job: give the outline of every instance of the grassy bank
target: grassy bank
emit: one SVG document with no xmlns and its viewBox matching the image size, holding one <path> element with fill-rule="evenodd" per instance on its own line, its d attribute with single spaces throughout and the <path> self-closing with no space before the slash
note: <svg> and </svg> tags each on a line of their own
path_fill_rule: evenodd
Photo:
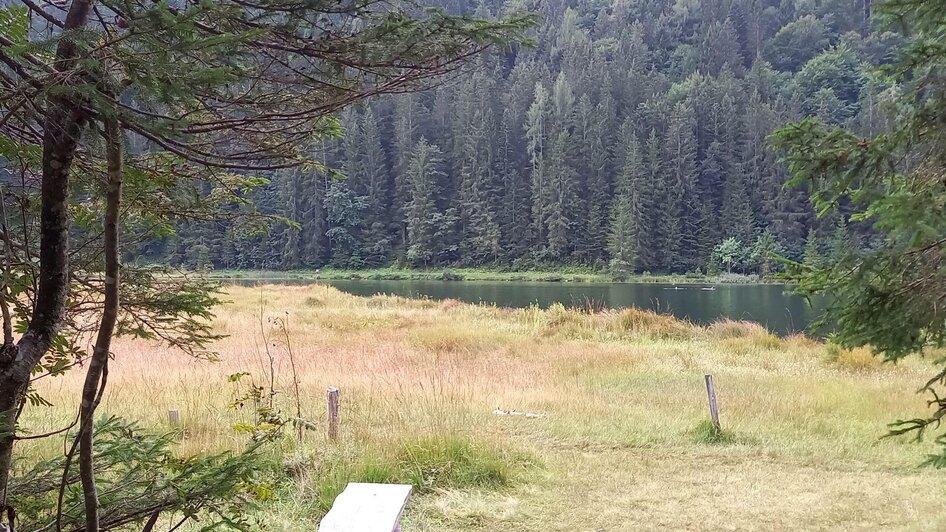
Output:
<svg viewBox="0 0 946 532">
<path fill-rule="evenodd" d="M 181 451 L 195 452 L 240 447 L 247 437 L 231 426 L 253 421 L 252 411 L 228 408 L 236 393 L 226 376 L 245 370 L 264 383 L 273 367 L 279 409 L 295 410 L 289 351 L 298 370 L 302 416 L 319 426 L 299 447 L 288 437 L 272 451 L 283 466 L 276 492 L 259 517 L 273 530 L 310 530 L 338 491 L 350 480 L 408 482 L 420 488 L 407 510 L 405 530 L 439 530 L 842 529 L 930 530 L 946 528 L 946 492 L 941 471 L 918 467 L 931 445 L 881 438 L 888 422 L 925 413 L 925 399 L 912 393 L 931 369 L 920 359 L 896 367 L 881 365 L 866 352 L 831 349 L 801 336 L 779 339 L 752 323 L 722 322 L 704 328 L 634 309 L 590 314 L 555 306 L 549 309 L 511 309 L 389 297 L 357 298 L 323 285 L 230 287 L 230 302 L 219 310 L 215 329 L 229 336 L 217 344 L 221 362 L 197 362 L 144 342 L 118 341 L 102 410 L 141 419 L 146 426 L 167 427 L 167 410 L 179 410 L 183 427 Z M 20 423 L 36 432 L 58 428 L 72 419 L 73 411 L 58 406 L 28 409 Z M 339 443 L 327 442 L 321 429 L 325 421 L 325 389 L 332 384 L 342 390 L 342 422 Z M 36 386 L 56 405 L 71 404 L 82 384 L 79 372 L 61 378 L 40 380 Z M 703 373 L 715 375 L 724 433 L 708 431 Z M 20 452 L 47 453 L 51 449 L 23 443 Z M 288 343 L 275 319 L 288 317 Z M 540 414 L 536 417 L 495 414 L 497 410 Z"/>
<path fill-rule="evenodd" d="M 342 270 L 331 268 L 316 270 L 267 271 L 263 270 L 215 270 L 211 275 L 217 279 L 250 280 L 389 280 L 395 281 L 416 280 L 455 281 L 547 282 L 604 283 L 616 282 L 613 276 L 605 271 L 576 267 L 551 270 L 509 271 L 495 269 L 467 268 L 406 269 L 398 268 L 383 268 L 359 270 Z M 728 274 L 710 276 L 693 274 L 683 275 L 656 275 L 646 274 L 629 276 L 621 282 L 687 284 L 753 283 L 766 282 L 755 276 Z"/>
</svg>

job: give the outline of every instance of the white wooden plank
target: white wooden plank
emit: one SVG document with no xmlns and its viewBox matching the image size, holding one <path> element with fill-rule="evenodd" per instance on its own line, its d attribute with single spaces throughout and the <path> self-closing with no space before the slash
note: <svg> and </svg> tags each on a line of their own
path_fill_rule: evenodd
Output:
<svg viewBox="0 0 946 532">
<path fill-rule="evenodd" d="M 412 490 L 412 485 L 349 483 L 345 490 L 336 498 L 331 509 L 322 520 L 319 526 L 319 532 L 392 532 L 399 529 L 398 522 Z"/>
</svg>

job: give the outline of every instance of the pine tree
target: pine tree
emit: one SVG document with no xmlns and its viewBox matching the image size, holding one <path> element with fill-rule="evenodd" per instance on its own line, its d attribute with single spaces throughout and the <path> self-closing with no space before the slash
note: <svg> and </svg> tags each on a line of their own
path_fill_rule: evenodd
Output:
<svg viewBox="0 0 946 532">
<path fill-rule="evenodd" d="M 574 221 L 572 217 L 573 212 L 572 207 L 577 196 L 574 187 L 574 172 L 565 159 L 568 142 L 568 137 L 566 131 L 561 131 L 555 136 L 547 160 L 547 191 L 543 196 L 548 202 L 545 211 L 545 217 L 542 221 L 548 236 L 544 256 L 551 259 L 560 261 L 566 259 L 571 249 L 570 234 Z"/>
<path fill-rule="evenodd" d="M 460 250 L 461 260 L 472 265 L 485 263 L 497 259 L 500 253 L 500 230 L 491 204 L 492 194 L 491 186 L 492 174 L 489 140 L 490 119 L 481 112 L 473 113 L 478 118 L 471 126 L 468 134 L 464 136 L 463 163 L 460 173 L 460 186 L 457 192 L 457 207 L 461 235 Z"/>
<path fill-rule="evenodd" d="M 829 242 L 829 252 L 826 258 L 828 262 L 845 266 L 851 263 L 855 259 L 858 252 L 861 247 L 857 241 L 856 236 L 849 230 L 848 225 L 842 216 L 838 216 L 834 229 Z"/>
<path fill-rule="evenodd" d="M 727 18 L 721 22 L 714 22 L 709 25 L 701 47 L 701 63 L 703 71 L 712 75 L 717 75 L 726 66 L 737 72 L 743 69 L 743 59 L 741 53 L 741 48 L 735 28 L 731 19 Z"/>
<path fill-rule="evenodd" d="M 496 168 L 499 185 L 498 195 L 500 204 L 497 210 L 497 221 L 501 228 L 501 236 L 504 258 L 509 262 L 518 260 L 528 255 L 534 242 L 533 231 L 535 225 L 532 219 L 533 203 L 532 181 L 535 175 L 530 171 L 532 154 L 527 146 L 527 115 L 534 98 L 535 85 L 538 77 L 538 64 L 531 62 L 518 62 L 509 74 L 504 93 L 500 95 L 502 112 L 496 145 Z"/>
<path fill-rule="evenodd" d="M 624 133 L 627 138 L 624 159 L 624 165 L 615 186 L 615 199 L 612 208 L 608 247 L 611 269 L 616 277 L 626 277 L 638 264 L 637 256 L 639 245 L 639 222 L 646 218 L 638 186 L 644 183 L 639 144 L 631 127 L 626 127 Z"/>
<path fill-rule="evenodd" d="M 700 202 L 696 192 L 697 171 L 696 166 L 697 147 L 695 130 L 696 122 L 692 107 L 678 102 L 670 119 L 666 141 L 667 191 L 666 229 L 668 252 L 666 267 L 668 271 L 680 273 L 697 270 L 702 264 L 698 239 L 701 216 Z"/>
<path fill-rule="evenodd" d="M 281 232 L 273 235 L 276 239 L 276 246 L 272 249 L 278 249 L 281 245 L 280 267 L 289 269 L 320 267 L 328 254 L 325 236 L 327 230 L 325 208 L 325 177 L 323 172 L 300 168 L 295 168 L 278 173 L 275 179 L 279 182 L 280 203 L 283 207 L 279 213 L 290 221 L 292 225 L 284 225 Z M 245 262 L 250 258 L 236 251 L 236 243 L 247 238 L 241 236 L 236 229 L 232 227 L 229 238 L 224 239 L 232 248 L 233 255 L 244 264 L 240 267 L 251 266 Z M 314 155 L 324 157 L 325 153 L 324 142 L 319 147 Z"/>
<path fill-rule="evenodd" d="M 664 271 L 666 258 L 668 222 L 666 216 L 666 200 L 667 196 L 664 178 L 664 167 L 660 143 L 656 130 L 651 130 L 644 151 L 644 163 L 643 174 L 636 189 L 639 195 L 641 208 L 636 225 L 638 237 L 637 256 L 637 267 L 642 271 Z"/>
<path fill-rule="evenodd" d="M 776 199 L 783 184 L 777 169 L 776 155 L 769 147 L 768 138 L 777 119 L 777 115 L 768 103 L 763 102 L 758 90 L 753 89 L 750 94 L 743 119 L 743 129 L 745 133 L 741 147 L 739 171 L 744 175 L 757 225 L 768 226 L 772 223 L 776 212 Z"/>
<path fill-rule="evenodd" d="M 549 94 L 540 82 L 535 85 L 534 100 L 527 113 L 527 127 L 526 131 L 528 152 L 531 158 L 532 182 L 532 213 L 533 231 L 536 249 L 545 246 L 547 237 L 546 224 L 547 212 L 549 207 L 547 166 L 545 150 L 548 132 L 550 109 Z"/>
<path fill-rule="evenodd" d="M 606 127 L 608 120 L 603 106 L 593 107 L 587 93 L 581 96 L 578 106 L 574 141 L 578 149 L 576 169 L 579 198 L 584 211 L 578 214 L 579 224 L 583 228 L 577 232 L 575 241 L 576 257 L 587 263 L 595 263 L 601 260 L 606 253 L 609 219 L 610 184 L 608 179 L 609 157 L 607 148 Z"/>
<path fill-rule="evenodd" d="M 415 147 L 413 155 L 408 165 L 407 174 L 411 187 L 411 197 L 407 211 L 407 224 L 408 238 L 407 257 L 413 264 L 425 266 L 438 259 L 442 250 L 443 227 L 439 224 L 444 221 L 444 213 L 438 208 L 437 201 L 440 194 L 440 181 L 444 175 L 442 154 L 438 146 L 429 144 L 422 137 Z"/>
<path fill-rule="evenodd" d="M 363 265 L 370 267 L 380 266 L 387 262 L 392 249 L 392 236 L 389 232 L 388 222 L 391 203 L 389 178 L 387 170 L 388 166 L 381 142 L 378 122 L 372 107 L 368 106 L 362 117 L 360 131 L 359 169 L 361 173 L 359 187 L 365 199 L 364 227 L 362 232 L 359 255 L 363 258 Z"/>
<path fill-rule="evenodd" d="M 340 162 L 342 175 L 332 179 L 326 190 L 324 205 L 329 228 L 325 233 L 332 246 L 331 261 L 333 265 L 343 268 L 359 268 L 365 264 L 363 253 L 365 247 L 363 240 L 367 216 L 370 216 L 370 204 L 367 192 L 368 179 L 365 172 L 363 153 L 364 142 L 358 113 L 352 108 L 343 113 L 340 120 L 345 131 L 345 135 L 337 150 L 337 157 Z"/>
<path fill-rule="evenodd" d="M 500 183 L 500 203 L 497 215 L 497 222 L 502 229 L 500 236 L 502 248 L 506 259 L 511 260 L 519 259 L 527 254 L 532 241 L 532 223 L 530 215 L 532 208 L 531 186 L 527 174 L 517 169 L 515 150 L 519 147 L 518 136 L 514 134 L 516 124 L 511 112 L 508 108 L 504 113 L 498 150 L 498 162 L 497 167 Z"/>
<path fill-rule="evenodd" d="M 342 179 L 331 179 L 327 187 L 324 202 L 326 217 L 329 227 L 325 234 L 332 246 L 331 264 L 340 268 L 359 268 L 364 266 L 364 260 L 361 254 L 362 250 L 361 234 L 364 223 L 363 215 L 367 208 L 367 201 L 365 196 L 359 196 L 348 186 L 346 181 Z"/>
<path fill-rule="evenodd" d="M 764 277 L 770 275 L 775 271 L 779 264 L 777 258 L 783 254 L 783 250 L 774 236 L 770 231 L 766 229 L 759 234 L 750 252 L 750 258 L 760 275 Z"/>
<path fill-rule="evenodd" d="M 396 234 L 396 252 L 401 259 L 406 253 L 407 232 L 406 213 L 411 194 L 411 184 L 406 172 L 414 148 L 415 136 L 418 129 L 418 118 L 425 110 L 421 108 L 415 96 L 411 94 L 394 96 L 393 123 L 394 134 L 392 139 L 394 184 L 395 190 L 391 211 L 391 218 Z"/>
<path fill-rule="evenodd" d="M 803 258 L 805 266 L 816 269 L 822 267 L 825 261 L 824 255 L 822 249 L 822 243 L 814 227 L 809 229 L 805 242 Z"/>
<path fill-rule="evenodd" d="M 755 218 L 754 218 L 749 197 L 743 175 L 739 173 L 734 173 L 729 175 L 725 184 L 724 193 L 725 194 L 722 206 L 720 219 L 721 233 L 733 237 L 742 242 L 753 242 L 756 236 Z"/>
<path fill-rule="evenodd" d="M 281 259 L 281 265 L 287 269 L 297 269 L 302 267 L 303 263 L 300 251 L 300 243 L 299 232 L 296 227 L 289 226 L 283 229 L 282 239 L 283 249 Z M 299 169 L 293 169 L 284 174 L 282 186 L 283 200 L 287 207 L 286 216 L 291 220 L 297 220 L 300 216 L 300 203 L 297 196 L 300 191 L 298 185 Z"/>
</svg>

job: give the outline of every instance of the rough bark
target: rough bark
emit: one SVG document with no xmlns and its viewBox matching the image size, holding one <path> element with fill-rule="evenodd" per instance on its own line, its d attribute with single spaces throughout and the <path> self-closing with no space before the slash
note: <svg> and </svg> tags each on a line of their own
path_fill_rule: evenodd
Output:
<svg viewBox="0 0 946 532">
<path fill-rule="evenodd" d="M 107 164 L 106 207 L 104 219 L 103 250 L 105 269 L 104 308 L 83 389 L 81 401 L 81 414 L 79 438 L 79 466 L 85 506 L 86 532 L 99 532 L 99 506 L 94 473 L 93 448 L 93 428 L 95 412 L 104 387 L 111 341 L 117 319 L 119 307 L 120 266 L 119 257 L 119 221 L 122 183 L 123 179 L 121 130 L 116 119 L 111 117 L 106 119 L 105 131 Z"/>
<path fill-rule="evenodd" d="M 40 229 L 40 262 L 39 285 L 29 326 L 14 349 L 9 350 L 0 362 L 0 507 L 7 507 L 7 487 L 11 470 L 16 418 L 22 405 L 32 371 L 45 354 L 58 333 L 64 316 L 69 287 L 68 233 L 69 225 L 68 207 L 69 187 L 69 175 L 86 117 L 81 104 L 67 91 L 52 92 L 47 102 L 43 142 Z M 78 82 L 79 48 L 68 33 L 85 26 L 88 22 L 93 0 L 73 0 L 64 24 L 65 35 L 58 43 L 54 67 L 61 74 L 64 85 L 73 85 Z"/>
<path fill-rule="evenodd" d="M 13 325 L 8 301 L 9 283 L 9 275 L 11 268 L 11 257 L 13 253 L 13 248 L 10 237 L 5 204 L 5 199 L 2 188 L 0 188 L 0 229 L 3 233 L 4 261 L 4 267 L 0 289 L 0 314 L 2 314 L 3 342 L 0 352 L 5 353 L 12 353 L 11 349 L 14 344 L 13 329 Z M 0 358 L 4 358 L 1 354 Z"/>
</svg>

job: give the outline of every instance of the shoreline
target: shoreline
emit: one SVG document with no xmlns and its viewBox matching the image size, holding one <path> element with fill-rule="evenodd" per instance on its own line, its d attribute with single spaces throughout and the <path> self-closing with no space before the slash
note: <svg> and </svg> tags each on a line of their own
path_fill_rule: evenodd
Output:
<svg viewBox="0 0 946 532">
<path fill-rule="evenodd" d="M 473 268 L 410 269 L 386 268 L 359 270 L 343 270 L 327 268 L 319 270 L 218 270 L 208 272 L 208 278 L 223 281 L 383 281 L 506 282 L 574 283 L 593 284 L 653 284 L 726 285 L 732 284 L 757 285 L 785 284 L 781 279 L 761 278 L 757 275 L 723 274 L 713 276 L 669 274 L 663 275 L 637 274 L 621 280 L 614 279 L 608 272 L 573 269 L 562 270 L 508 271 Z"/>
</svg>

